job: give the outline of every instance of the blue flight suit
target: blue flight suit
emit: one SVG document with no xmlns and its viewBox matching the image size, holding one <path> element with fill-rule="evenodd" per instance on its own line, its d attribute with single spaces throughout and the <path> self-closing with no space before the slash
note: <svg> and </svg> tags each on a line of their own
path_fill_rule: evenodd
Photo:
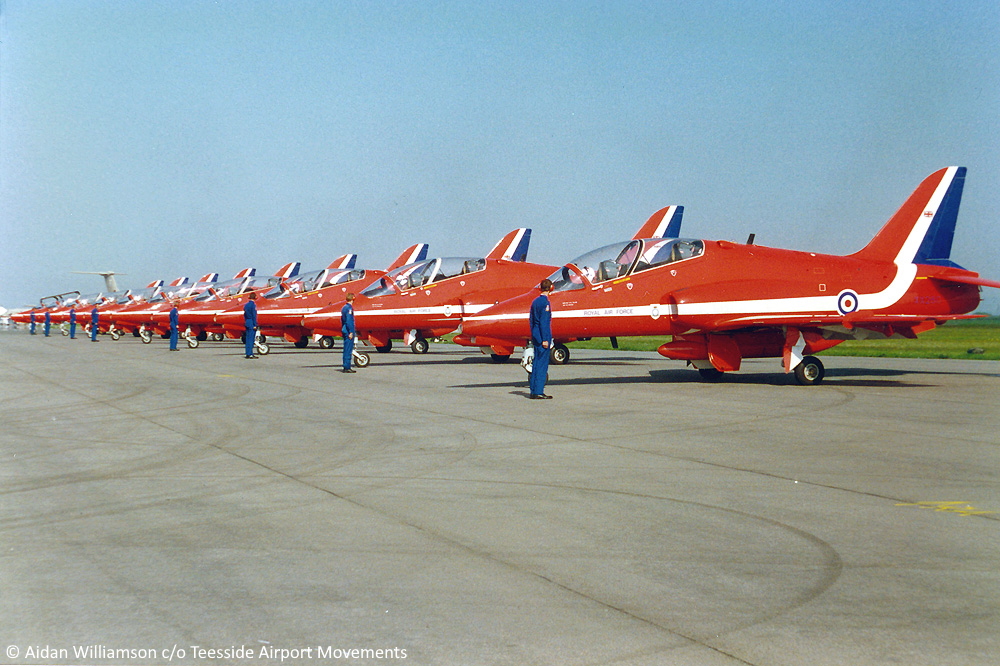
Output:
<svg viewBox="0 0 1000 666">
<path fill-rule="evenodd" d="M 244 306 L 245 346 L 245 354 L 248 359 L 254 356 L 257 325 L 257 308 L 254 300 L 248 300 Z"/>
<path fill-rule="evenodd" d="M 31 312 L 30 317 L 30 323 L 29 330 L 31 335 L 36 335 L 36 317 L 34 312 Z"/>
<path fill-rule="evenodd" d="M 91 312 L 91 341 L 96 343 L 98 334 L 99 324 L 99 314 L 98 309 L 95 305 Z"/>
<path fill-rule="evenodd" d="M 75 308 L 71 306 L 69 313 L 69 335 L 70 339 L 75 339 L 76 321 L 76 317 Z"/>
<path fill-rule="evenodd" d="M 50 337 L 51 317 L 50 312 L 46 311 L 44 318 L 44 337 Z"/>
<path fill-rule="evenodd" d="M 179 318 L 177 306 L 173 306 L 169 313 L 170 335 L 170 345 L 169 349 L 172 351 L 178 350 L 179 324 Z"/>
<path fill-rule="evenodd" d="M 552 344 L 551 321 L 551 306 L 547 295 L 543 293 L 532 302 L 529 314 L 529 320 L 534 356 L 529 382 L 529 391 L 531 395 L 544 395 L 544 391 L 549 363 L 549 357 Z M 542 347 L 543 342 L 549 342 L 549 347 Z"/>
<path fill-rule="evenodd" d="M 350 370 L 352 364 L 355 341 L 356 331 L 354 319 L 354 312 L 352 304 L 348 302 L 343 307 L 341 311 L 341 329 L 343 341 L 343 353 L 342 364 L 344 370 Z"/>
</svg>

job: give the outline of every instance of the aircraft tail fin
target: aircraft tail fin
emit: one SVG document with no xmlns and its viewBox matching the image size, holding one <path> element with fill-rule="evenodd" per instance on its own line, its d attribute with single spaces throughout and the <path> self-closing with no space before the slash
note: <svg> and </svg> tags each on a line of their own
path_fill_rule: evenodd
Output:
<svg viewBox="0 0 1000 666">
<path fill-rule="evenodd" d="M 150 283 L 145 287 L 148 289 L 154 289 L 162 287 L 164 282 L 161 278 L 160 280 L 156 280 Z"/>
<path fill-rule="evenodd" d="M 211 273 L 203 276 L 197 281 L 203 283 L 217 282 L 219 277 L 219 273 Z"/>
<path fill-rule="evenodd" d="M 677 205 L 672 205 L 658 210 L 643 224 L 633 237 L 635 240 L 647 238 L 675 238 L 679 237 L 684 207 Z"/>
<path fill-rule="evenodd" d="M 346 254 L 334 260 L 327 268 L 330 269 L 342 269 L 346 270 L 353 269 L 355 266 L 357 258 L 357 254 Z"/>
<path fill-rule="evenodd" d="M 247 277 L 251 277 L 255 276 L 256 272 L 256 268 L 246 268 L 236 273 L 233 279 L 242 279 Z"/>
<path fill-rule="evenodd" d="M 486 257 L 488 259 L 501 259 L 522 262 L 526 260 L 530 239 L 531 230 L 527 228 L 520 228 L 512 231 L 503 237 L 494 247 Z"/>
<path fill-rule="evenodd" d="M 889 220 L 866 247 L 851 256 L 867 260 L 894 262 L 899 265 L 913 263 L 927 264 L 961 268 L 949 259 L 967 168 L 953 166 L 942 169 L 927 177 Z"/>
<path fill-rule="evenodd" d="M 276 277 L 285 278 L 293 277 L 297 275 L 301 266 L 301 262 L 291 262 L 279 268 L 275 275 Z"/>
<path fill-rule="evenodd" d="M 429 245 L 425 243 L 418 243 L 404 250 L 401 254 L 386 270 L 391 271 L 406 265 L 412 263 L 426 259 L 429 249 Z"/>
<path fill-rule="evenodd" d="M 167 285 L 173 287 L 181 286 L 185 285 L 189 283 L 189 278 L 185 277 L 179 277 Z"/>
</svg>

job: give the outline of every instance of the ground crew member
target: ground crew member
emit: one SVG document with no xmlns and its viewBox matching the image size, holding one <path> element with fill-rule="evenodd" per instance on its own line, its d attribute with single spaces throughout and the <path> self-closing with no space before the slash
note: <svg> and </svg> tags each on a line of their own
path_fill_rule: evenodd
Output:
<svg viewBox="0 0 1000 666">
<path fill-rule="evenodd" d="M 75 339 L 76 319 L 75 306 L 71 306 L 69 313 L 69 335 L 70 339 Z"/>
<path fill-rule="evenodd" d="M 354 319 L 354 312 L 352 303 L 355 298 L 355 293 L 348 293 L 346 297 L 346 302 L 341 311 L 341 329 L 343 341 L 343 347 L 342 372 L 347 373 L 353 373 L 357 372 L 351 366 L 353 358 L 353 353 L 356 331 Z"/>
<path fill-rule="evenodd" d="M 91 311 L 91 329 L 90 334 L 92 342 L 98 342 L 97 338 L 99 326 L 99 312 L 96 304 Z"/>
<path fill-rule="evenodd" d="M 173 303 L 169 314 L 170 334 L 170 351 L 178 351 L 179 321 L 178 309 L 175 302 Z"/>
<path fill-rule="evenodd" d="M 49 311 L 46 311 L 44 317 L 44 337 L 50 337 L 51 316 Z"/>
<path fill-rule="evenodd" d="M 529 315 L 529 320 L 534 356 L 532 363 L 532 371 L 529 378 L 529 390 L 531 399 L 551 399 L 551 396 L 545 394 L 544 389 L 547 377 L 550 350 L 553 345 L 551 329 L 551 307 L 548 295 L 552 291 L 553 283 L 548 279 L 544 279 L 539 286 L 541 293 L 531 304 Z"/>
<path fill-rule="evenodd" d="M 36 335 L 36 315 L 33 309 L 30 315 L 30 321 L 29 330 L 31 335 Z"/>
<path fill-rule="evenodd" d="M 250 359 L 254 359 L 258 357 L 254 354 L 257 326 L 257 310 L 255 302 L 257 297 L 256 292 L 251 292 L 244 307 L 245 343 L 245 358 Z"/>
</svg>

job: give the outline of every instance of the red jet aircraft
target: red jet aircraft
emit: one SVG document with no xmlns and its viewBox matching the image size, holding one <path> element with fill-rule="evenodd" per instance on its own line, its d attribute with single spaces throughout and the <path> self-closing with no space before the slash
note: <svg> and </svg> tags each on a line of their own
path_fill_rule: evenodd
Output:
<svg viewBox="0 0 1000 666">
<path fill-rule="evenodd" d="M 301 276 L 294 281 L 283 282 L 280 287 L 257 301 L 257 319 L 260 332 L 266 336 L 281 336 L 299 348 L 308 346 L 310 331 L 301 325 L 302 318 L 344 298 L 347 292 L 357 289 L 361 280 L 366 284 L 376 277 L 380 277 L 399 267 L 426 258 L 428 244 L 416 244 L 406 249 L 386 270 L 355 269 L 356 255 L 346 255 L 334 261 L 327 269 Z M 229 335 L 239 335 L 244 333 L 244 313 L 241 305 L 216 316 L 215 321 L 223 326 Z M 323 348 L 332 348 L 333 339 L 325 336 L 320 342 Z"/>
<path fill-rule="evenodd" d="M 689 239 L 638 239 L 607 246 L 576 259 L 550 276 L 556 286 L 551 296 L 553 336 L 566 339 L 609 336 L 672 335 L 673 339 L 657 349 L 666 358 L 689 361 L 709 380 L 739 369 L 743 358 L 778 357 L 801 384 L 816 384 L 824 377 L 823 363 L 811 355 L 850 339 L 911 338 L 950 319 L 967 318 L 980 302 L 980 286 L 1000 287 L 1000 282 L 985 279 L 949 260 L 966 171 L 965 167 L 948 167 L 928 176 L 864 249 L 847 256 L 825 255 L 730 242 Z M 505 353 L 528 343 L 528 309 L 536 290 L 467 318 L 456 343 L 491 347 L 494 353 Z"/>
<path fill-rule="evenodd" d="M 371 284 L 358 295 L 353 304 L 359 338 L 366 339 L 380 352 L 391 351 L 393 339 L 402 339 L 416 353 L 426 353 L 429 347 L 427 338 L 438 337 L 454 331 L 465 317 L 496 304 L 537 284 L 554 267 L 526 262 L 531 230 L 522 228 L 513 230 L 500 240 L 485 258 L 456 257 L 428 259 L 400 267 Z M 680 226 L 684 207 L 670 206 L 656 212 L 642 227 L 643 235 L 677 234 Z M 344 300 L 303 318 L 302 326 L 333 337 L 340 334 L 340 313 Z M 502 362 L 510 356 L 511 351 L 493 353 L 493 361 Z"/>
<path fill-rule="evenodd" d="M 165 334 L 169 329 L 157 327 L 153 317 L 160 312 L 168 312 L 171 307 L 171 299 L 188 301 L 215 288 L 220 288 L 217 272 L 204 276 L 194 283 L 189 283 L 186 278 L 180 278 L 164 286 L 162 281 L 151 283 L 146 290 L 133 295 L 131 303 L 108 314 L 106 318 L 110 324 L 109 334 L 116 340 L 120 338 L 122 333 L 131 333 L 139 337 L 146 343 L 151 342 L 153 333 Z M 237 274 L 237 278 L 253 273 L 253 269 L 245 269 Z M 103 327 L 105 318 L 102 314 L 101 323 Z"/>
<path fill-rule="evenodd" d="M 525 290 L 551 272 L 554 267 L 525 263 L 531 230 L 522 228 L 508 233 L 485 258 L 461 257 L 426 259 L 399 267 L 371 283 L 358 294 L 353 304 L 358 337 L 374 345 L 377 351 L 386 352 L 392 348 L 392 339 L 403 339 L 415 353 L 425 353 L 428 349 L 427 339 L 449 333 L 457 328 L 462 316 L 479 311 Z M 316 333 L 327 336 L 340 336 L 340 311 L 345 301 L 341 300 L 302 318 L 301 326 Z"/>
</svg>

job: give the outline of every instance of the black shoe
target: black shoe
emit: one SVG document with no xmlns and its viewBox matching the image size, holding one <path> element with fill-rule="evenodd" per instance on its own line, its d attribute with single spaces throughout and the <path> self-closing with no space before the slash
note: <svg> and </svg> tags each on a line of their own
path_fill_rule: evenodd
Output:
<svg viewBox="0 0 1000 666">
<path fill-rule="evenodd" d="M 342 373 L 356 373 L 356 370 L 350 368 L 346 368 L 341 370 Z"/>
<path fill-rule="evenodd" d="M 255 355 L 249 355 L 244 357 L 247 359 L 255 359 L 259 358 Z"/>
</svg>

